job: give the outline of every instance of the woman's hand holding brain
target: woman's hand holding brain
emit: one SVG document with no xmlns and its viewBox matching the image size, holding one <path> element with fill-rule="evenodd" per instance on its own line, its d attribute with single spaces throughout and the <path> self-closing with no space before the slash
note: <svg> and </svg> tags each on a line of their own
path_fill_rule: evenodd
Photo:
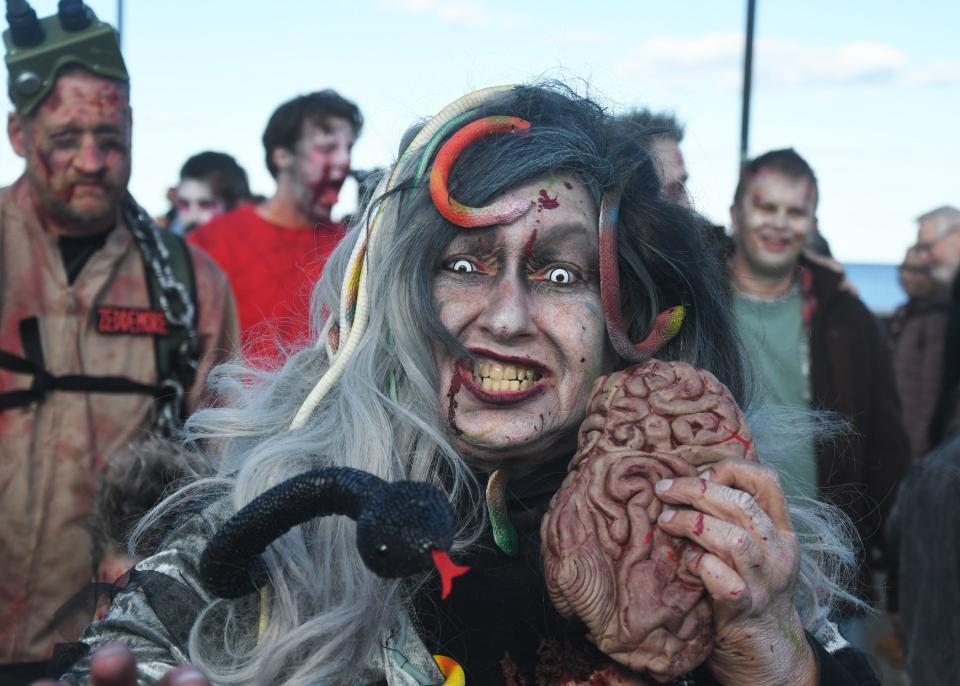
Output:
<svg viewBox="0 0 960 686">
<path fill-rule="evenodd" d="M 698 573 L 689 566 L 700 562 L 700 550 L 687 539 L 670 534 L 656 522 L 664 507 L 653 488 L 660 480 L 686 477 L 695 479 L 711 465 L 726 457 L 757 462 L 749 427 L 729 391 L 712 374 L 683 363 L 653 360 L 597 380 L 580 432 L 578 450 L 570 465 L 570 473 L 554 498 L 542 525 L 545 576 L 550 597 L 561 614 L 578 616 L 586 625 L 590 638 L 606 654 L 634 671 L 646 671 L 663 682 L 695 668 L 707 658 L 714 644 L 714 617 Z"/>
</svg>

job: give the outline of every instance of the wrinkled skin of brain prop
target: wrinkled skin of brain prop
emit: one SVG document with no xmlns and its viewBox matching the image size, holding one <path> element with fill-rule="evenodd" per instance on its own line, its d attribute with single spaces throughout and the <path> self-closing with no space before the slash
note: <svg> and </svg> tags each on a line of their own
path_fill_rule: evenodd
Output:
<svg viewBox="0 0 960 686">
<path fill-rule="evenodd" d="M 578 449 L 569 466 L 569 474 L 553 499 L 541 526 L 545 575 L 550 598 L 563 616 L 577 615 L 586 625 L 590 639 L 606 654 L 635 671 L 645 671 L 660 681 L 668 681 L 693 669 L 705 660 L 713 645 L 712 611 L 699 580 L 688 571 L 684 555 L 693 544 L 663 532 L 656 523 L 663 504 L 654 495 L 654 484 L 661 479 L 696 475 L 712 463 L 728 457 L 757 461 L 750 430 L 731 393 L 712 374 L 683 363 L 652 360 L 597 380 L 579 434 Z"/>
</svg>

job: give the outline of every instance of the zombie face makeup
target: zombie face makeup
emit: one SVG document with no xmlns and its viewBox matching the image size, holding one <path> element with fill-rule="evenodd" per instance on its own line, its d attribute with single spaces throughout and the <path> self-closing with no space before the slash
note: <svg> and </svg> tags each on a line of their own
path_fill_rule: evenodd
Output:
<svg viewBox="0 0 960 686">
<path fill-rule="evenodd" d="M 650 147 L 650 152 L 657 162 L 661 183 L 661 193 L 663 197 L 671 202 L 687 207 L 691 206 L 686 184 L 689 177 L 681 150 L 677 141 L 665 136 L 660 136 L 653 141 Z"/>
<path fill-rule="evenodd" d="M 458 359 L 444 350 L 437 349 L 441 405 L 448 408 L 449 431 L 460 453 L 476 465 L 492 469 L 508 465 L 521 473 L 572 449 L 594 378 L 612 369 L 615 357 L 607 342 L 601 307 L 598 270 L 597 208 L 585 186 L 577 178 L 564 176 L 537 179 L 511 190 L 505 195 L 530 202 L 532 209 L 509 224 L 460 231 L 447 248 L 434 280 L 433 298 L 443 324 L 472 355 L 472 359 Z"/>
<path fill-rule="evenodd" d="M 116 222 L 120 200 L 125 193 L 130 174 L 132 121 L 126 86 L 79 71 L 59 77 L 51 93 L 30 120 L 12 114 L 8 123 L 8 132 L 14 150 L 26 160 L 26 173 L 33 191 L 37 206 L 49 229 L 55 233 L 72 234 L 98 233 L 109 229 Z"/>
<path fill-rule="evenodd" d="M 737 260 L 750 273 L 763 278 L 783 277 L 792 271 L 816 222 L 816 190 L 811 180 L 792 178 L 774 170 L 761 170 L 752 179 L 740 202 L 732 208 L 734 235 L 738 247 Z"/>
<path fill-rule="evenodd" d="M 337 201 L 340 189 L 349 172 L 351 151 L 356 137 L 353 127 L 346 119 L 331 117 L 326 120 L 322 126 L 309 121 L 304 122 L 302 136 L 295 149 L 290 171 L 293 182 L 295 198 L 301 212 L 315 221 L 329 221 L 331 208 Z"/>
<path fill-rule="evenodd" d="M 176 189 L 176 205 L 177 217 L 187 233 L 226 211 L 223 199 L 216 197 L 209 183 L 198 179 L 183 179 Z"/>
</svg>

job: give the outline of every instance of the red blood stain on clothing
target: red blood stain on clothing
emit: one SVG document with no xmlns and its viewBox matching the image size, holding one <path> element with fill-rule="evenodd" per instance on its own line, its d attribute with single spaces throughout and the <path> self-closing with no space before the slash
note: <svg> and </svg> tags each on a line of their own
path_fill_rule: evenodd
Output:
<svg viewBox="0 0 960 686">
<path fill-rule="evenodd" d="M 20 593 L 15 598 L 11 604 L 7 615 L 5 624 L 8 626 L 18 626 L 21 621 L 21 617 L 24 613 L 24 609 L 27 603 L 27 597 L 25 593 Z"/>
<path fill-rule="evenodd" d="M 462 385 L 462 379 L 459 372 L 453 376 L 447 395 L 449 400 L 448 411 L 448 423 L 452 430 L 459 436 L 463 432 L 455 425 L 455 414 L 458 404 L 455 397 Z"/>
<path fill-rule="evenodd" d="M 541 210 L 546 209 L 550 210 L 559 207 L 558 196 L 550 197 L 545 189 L 540 189 L 539 193 L 539 197 L 537 201 L 538 209 Z"/>
<path fill-rule="evenodd" d="M 702 535 L 704 528 L 704 516 L 701 512 L 697 518 L 692 532 L 696 535 Z"/>
<path fill-rule="evenodd" d="M 522 250 L 522 259 L 524 263 L 529 263 L 532 258 L 534 248 L 537 237 L 538 230 L 534 229 L 525 244 Z"/>
<path fill-rule="evenodd" d="M 565 181 L 564 184 L 564 185 L 568 190 L 572 190 L 573 189 L 573 185 L 570 183 Z"/>
<path fill-rule="evenodd" d="M 649 531 L 648 531 L 644 539 L 643 543 L 644 545 L 648 545 L 652 542 L 654 535 L 652 530 L 651 530 Z"/>
</svg>

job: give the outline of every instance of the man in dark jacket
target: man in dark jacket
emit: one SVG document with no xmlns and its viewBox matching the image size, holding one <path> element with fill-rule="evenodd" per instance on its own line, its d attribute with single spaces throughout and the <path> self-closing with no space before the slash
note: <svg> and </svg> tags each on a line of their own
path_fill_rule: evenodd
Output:
<svg viewBox="0 0 960 686">
<path fill-rule="evenodd" d="M 950 293 L 949 284 L 941 284 L 932 276 L 929 252 L 921 243 L 909 248 L 900 269 L 900 283 L 909 300 L 897 308 L 890 320 L 888 330 L 892 351 L 895 378 L 903 407 L 903 417 L 910 440 L 913 461 L 920 460 L 933 446 L 929 435 L 943 383 L 945 355 L 945 343 L 949 319 Z"/>
<path fill-rule="evenodd" d="M 910 452 L 888 352 L 876 318 L 856 296 L 842 287 L 843 275 L 808 260 L 801 254 L 816 224 L 818 189 L 813 170 L 793 149 L 772 151 L 744 164 L 731 210 L 735 254 L 732 263 L 735 315 L 753 370 L 758 404 L 793 417 L 796 439 L 783 444 L 780 454 L 764 456 L 778 468 L 787 495 L 828 501 L 840 507 L 854 521 L 869 561 L 876 548 L 883 552 L 882 521 L 889 509 L 897 484 L 908 465 Z M 809 410 L 832 412 L 850 426 L 837 441 L 819 442 L 813 430 L 805 431 L 802 423 Z M 869 563 L 861 564 L 858 593 L 867 600 L 873 597 Z M 851 639 L 857 643 L 856 627 L 850 625 Z"/>
</svg>

